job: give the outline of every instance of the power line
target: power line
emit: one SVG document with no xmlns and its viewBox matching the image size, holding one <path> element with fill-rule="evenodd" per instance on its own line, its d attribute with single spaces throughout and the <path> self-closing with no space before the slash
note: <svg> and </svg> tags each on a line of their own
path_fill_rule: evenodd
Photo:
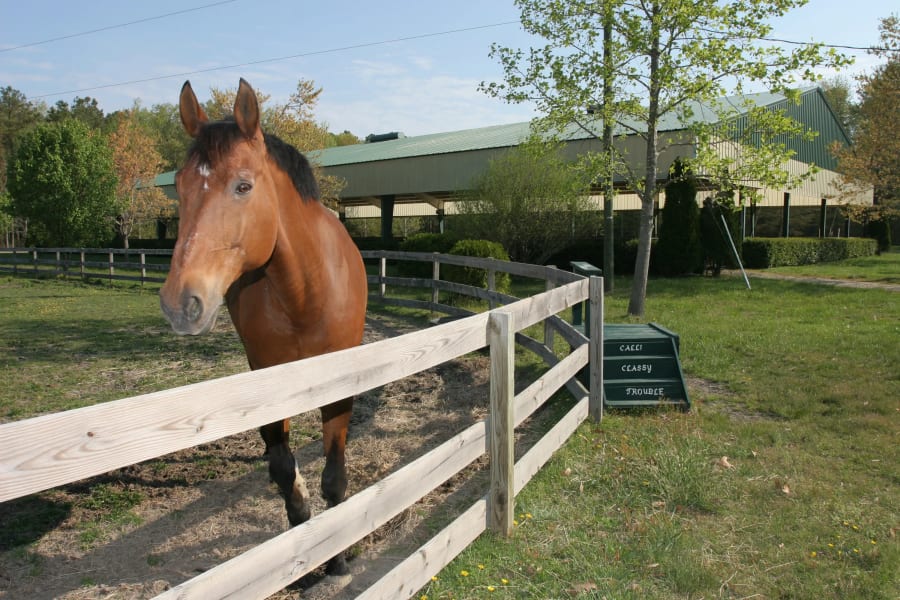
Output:
<svg viewBox="0 0 900 600">
<path fill-rule="evenodd" d="M 373 42 L 369 42 L 285 56 L 269 58 L 242 63 L 152 77 L 64 91 L 32 96 L 35 100 L 55 96 L 73 94 L 133 84 L 142 83 L 217 71 L 239 68 L 267 63 L 327 54 L 396 43 L 442 36 L 510 25 L 520 23 L 516 20 L 463 28 L 396 38 Z"/>
<path fill-rule="evenodd" d="M 0 49 L 0 53 L 7 52 L 23 48 L 46 44 L 54 42 L 88 35 L 96 33 L 161 19 L 230 3 L 236 2 L 238 0 L 221 0 L 221 1 L 196 7 L 168 13 L 104 27 L 43 40 Z"/>
</svg>

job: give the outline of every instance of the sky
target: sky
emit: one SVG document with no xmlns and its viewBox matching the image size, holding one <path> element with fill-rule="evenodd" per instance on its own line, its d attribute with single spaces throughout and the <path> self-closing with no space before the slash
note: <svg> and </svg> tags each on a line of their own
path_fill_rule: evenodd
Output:
<svg viewBox="0 0 900 600">
<path fill-rule="evenodd" d="M 403 0 L 310 2 L 306 0 L 157 0 L 150 2 L 91 0 L 76 3 L 57 0 L 0 0 L 0 87 L 12 86 L 31 99 L 52 105 L 61 100 L 71 103 L 76 96 L 95 98 L 106 113 L 131 107 L 138 99 L 143 106 L 177 102 L 181 86 L 188 78 L 201 101 L 207 100 L 209 87 L 236 88 L 240 76 L 277 102 L 285 102 L 301 78 L 311 80 L 324 89 L 314 115 L 333 132 L 348 130 L 358 136 L 399 130 L 409 136 L 525 121 L 536 115 L 531 106 L 507 104 L 478 90 L 480 82 L 501 80 L 499 62 L 489 57 L 491 43 L 524 49 L 535 43 L 516 23 L 519 13 L 512 0 Z M 772 37 L 863 47 L 878 44 L 878 20 L 898 10 L 892 0 L 810 0 L 808 4 L 775 21 Z M 878 60 L 862 51 L 843 50 L 858 61 L 845 75 L 871 70 Z"/>
</svg>

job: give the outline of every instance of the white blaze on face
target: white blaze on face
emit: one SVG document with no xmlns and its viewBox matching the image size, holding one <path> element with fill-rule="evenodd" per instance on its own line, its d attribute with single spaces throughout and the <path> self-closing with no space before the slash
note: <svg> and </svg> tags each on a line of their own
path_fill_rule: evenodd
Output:
<svg viewBox="0 0 900 600">
<path fill-rule="evenodd" d="M 198 174 L 203 178 L 203 190 L 209 190 L 208 179 L 211 173 L 210 168 L 208 164 L 200 164 L 197 170 Z"/>
</svg>

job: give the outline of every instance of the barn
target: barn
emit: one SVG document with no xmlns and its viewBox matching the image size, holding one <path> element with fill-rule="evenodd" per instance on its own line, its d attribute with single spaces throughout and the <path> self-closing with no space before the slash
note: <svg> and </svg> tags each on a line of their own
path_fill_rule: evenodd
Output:
<svg viewBox="0 0 900 600">
<path fill-rule="evenodd" d="M 330 148 L 314 154 L 312 158 L 322 166 L 326 174 L 340 177 L 347 182 L 340 199 L 341 212 L 346 219 L 380 217 L 382 234 L 390 232 L 393 217 L 434 217 L 440 222 L 445 215 L 452 214 L 461 192 L 469 188 L 474 177 L 484 170 L 491 159 L 522 142 L 530 134 L 529 122 L 410 137 L 397 132 L 369 136 L 365 144 Z M 660 124 L 661 137 L 668 141 L 661 153 L 659 173 L 663 179 L 675 158 L 697 155 L 696 141 L 689 127 L 698 121 L 713 124 L 722 120 L 722 106 L 730 107 L 729 119 L 745 119 L 748 105 L 783 111 L 806 129 L 819 132 L 814 140 L 790 139 L 785 142 L 795 155 L 787 167 L 794 173 L 805 172 L 809 165 L 815 165 L 819 172 L 795 189 L 770 189 L 759 185 L 760 201 L 753 207 L 783 215 L 792 207 L 813 210 L 825 222 L 829 204 L 851 202 L 872 204 L 871 192 L 844 198 L 837 188 L 836 162 L 829 150 L 832 144 L 848 145 L 850 140 L 829 105 L 821 89 L 816 86 L 803 89 L 797 104 L 780 94 L 766 93 L 729 97 L 716 104 L 717 109 L 698 103 L 693 106 L 690 119 L 686 121 L 671 115 Z M 640 169 L 645 152 L 642 138 L 634 133 L 641 125 L 635 123 L 620 127 L 614 132 L 617 149 L 632 160 L 632 168 Z M 590 151 L 600 151 L 600 139 L 581 130 L 574 131 L 566 137 L 566 152 L 573 156 Z M 618 179 L 614 210 L 618 213 L 640 210 L 640 200 L 627 186 L 623 179 Z M 599 186 L 592 193 L 598 209 L 602 207 Z M 720 152 L 740 152 L 736 148 L 723 145 Z M 662 192 L 657 206 L 664 206 L 665 198 Z"/>
<path fill-rule="evenodd" d="M 309 154 L 327 175 L 339 177 L 347 183 L 339 200 L 342 219 L 379 219 L 382 238 L 390 235 L 395 217 L 432 217 L 440 228 L 446 215 L 452 215 L 463 191 L 469 189 L 474 178 L 485 169 L 490 160 L 527 139 L 531 124 L 527 122 L 416 136 L 396 132 L 368 135 L 366 143 L 330 148 Z M 872 205 L 872 190 L 848 196 L 838 189 L 837 164 L 829 149 L 834 144 L 847 145 L 851 141 L 830 107 L 820 87 L 802 88 L 797 104 L 781 94 L 763 93 L 728 97 L 713 105 L 695 104 L 687 121 L 670 114 L 660 125 L 661 138 L 667 140 L 660 153 L 659 172 L 663 180 L 676 157 L 694 157 L 698 148 L 691 126 L 697 122 L 712 124 L 724 121 L 723 106 L 729 107 L 728 120 L 746 119 L 749 105 L 784 112 L 807 129 L 819 133 L 813 140 L 795 138 L 784 141 L 795 154 L 787 166 L 791 172 L 800 173 L 815 165 L 818 172 L 795 189 L 775 189 L 757 186 L 760 200 L 751 207 L 748 198 L 739 201 L 754 213 L 744 220 L 747 235 L 847 235 L 846 224 L 836 207 L 848 202 Z M 645 153 L 643 139 L 634 132 L 639 126 L 638 122 L 618 127 L 614 133 L 616 148 L 631 160 L 633 168 L 640 170 Z M 573 131 L 565 138 L 566 152 L 573 157 L 589 151 L 601 151 L 601 140 L 581 130 Z M 614 211 L 624 217 L 640 210 L 640 201 L 623 179 L 618 179 Z M 159 175 L 155 183 L 174 198 L 174 172 Z M 777 223 L 775 231 L 756 232 L 757 214 Z M 739 146 L 725 143 L 719 152 L 740 153 Z M 599 185 L 591 193 L 599 211 L 602 206 Z M 666 198 L 661 190 L 657 208 L 663 207 Z M 808 215 L 791 224 L 791 210 L 794 215 Z"/>
</svg>

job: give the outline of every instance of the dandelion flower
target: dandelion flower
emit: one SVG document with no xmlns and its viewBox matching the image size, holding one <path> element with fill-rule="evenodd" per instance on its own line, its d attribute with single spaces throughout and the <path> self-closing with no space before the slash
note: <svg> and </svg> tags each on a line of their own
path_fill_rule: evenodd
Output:
<svg viewBox="0 0 900 600">
<path fill-rule="evenodd" d="M 437 582 L 439 578 L 436 576 L 432 576 L 431 579 L 432 582 Z"/>
<path fill-rule="evenodd" d="M 484 570 L 485 568 L 486 567 L 482 564 L 478 564 L 477 566 L 479 570 Z"/>
<path fill-rule="evenodd" d="M 876 545 L 877 543 L 875 539 L 872 539 L 871 542 L 872 545 Z"/>
<path fill-rule="evenodd" d="M 829 543 L 828 546 L 830 548 L 834 548 L 834 544 L 833 543 Z"/>
<path fill-rule="evenodd" d="M 509 584 L 509 580 L 505 578 L 501 578 L 501 582 L 503 585 L 507 585 Z"/>
<path fill-rule="evenodd" d="M 491 585 L 487 586 L 487 591 L 490 592 L 494 592 L 496 588 L 493 586 L 489 586 Z"/>
<path fill-rule="evenodd" d="M 464 577 L 468 577 L 469 576 L 469 572 L 467 570 L 463 570 L 459 573 Z"/>
<path fill-rule="evenodd" d="M 514 526 L 518 526 L 519 524 L 520 523 L 516 520 L 513 520 L 513 524 Z"/>
<path fill-rule="evenodd" d="M 817 552 L 815 551 L 811 551 L 810 553 L 810 557 L 815 558 L 817 556 Z"/>
<path fill-rule="evenodd" d="M 525 516 L 526 519 L 531 519 L 533 518 L 532 514 L 528 513 L 526 513 Z"/>
</svg>

